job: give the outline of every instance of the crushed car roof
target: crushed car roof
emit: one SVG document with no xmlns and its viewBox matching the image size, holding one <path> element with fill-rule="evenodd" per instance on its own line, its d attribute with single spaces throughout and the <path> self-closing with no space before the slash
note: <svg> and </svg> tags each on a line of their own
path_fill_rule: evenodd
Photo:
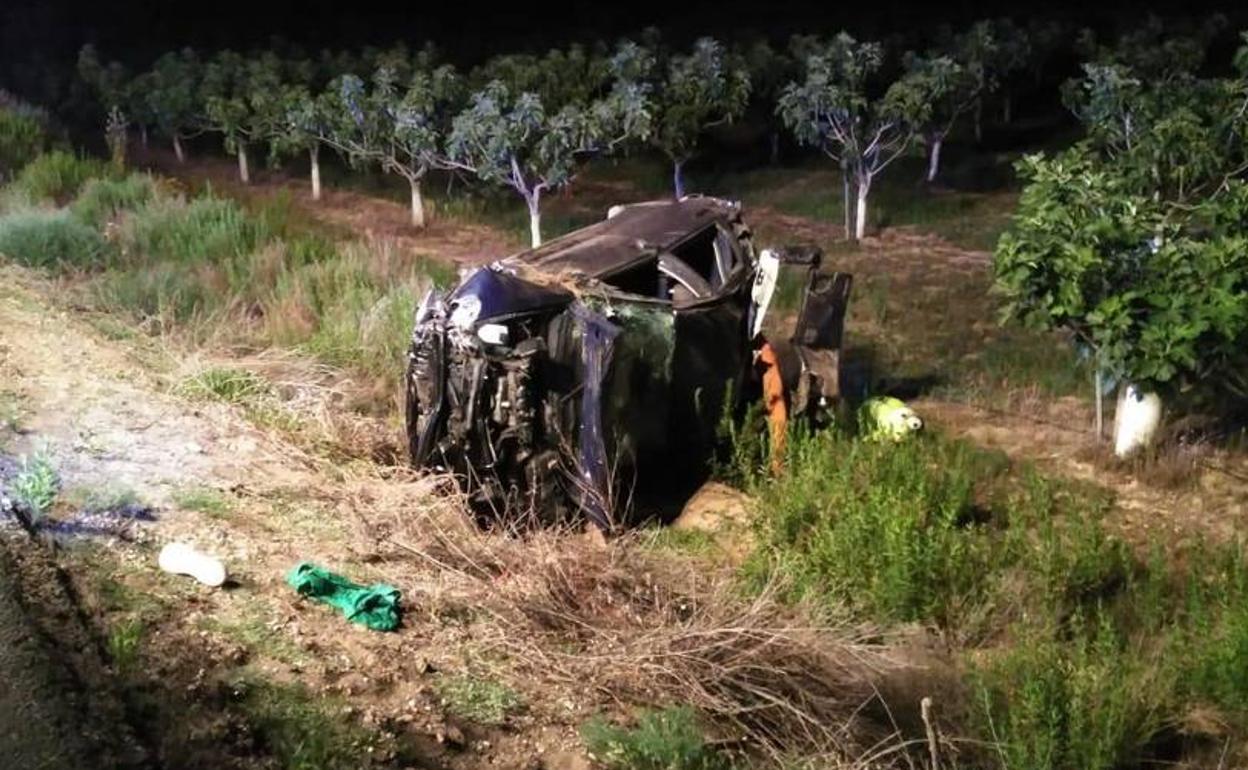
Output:
<svg viewBox="0 0 1248 770">
<path fill-rule="evenodd" d="M 677 245 L 688 237 L 712 223 L 729 221 L 740 214 L 740 204 L 711 197 L 687 196 L 681 199 L 651 201 L 616 207 L 614 216 L 550 241 L 538 247 L 509 257 L 506 261 L 554 273 L 565 272 L 596 277 L 608 275 Z"/>
</svg>

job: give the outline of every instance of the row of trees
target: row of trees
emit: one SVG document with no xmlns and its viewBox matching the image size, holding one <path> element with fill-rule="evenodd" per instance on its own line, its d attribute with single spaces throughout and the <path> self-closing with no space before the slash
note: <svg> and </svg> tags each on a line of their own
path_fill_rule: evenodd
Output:
<svg viewBox="0 0 1248 770">
<path fill-rule="evenodd" d="M 446 170 L 512 189 L 528 206 L 533 244 L 540 243 L 541 197 L 570 183 L 580 165 L 593 156 L 649 145 L 671 163 L 674 194 L 685 195 L 684 169 L 708 131 L 752 112 L 767 127 L 774 154 L 782 130 L 833 159 L 843 175 L 847 235 L 863 236 L 872 182 L 897 158 L 918 147 L 927 148 L 929 181 L 937 179 L 943 142 L 963 114 L 973 114 L 978 136 L 986 97 L 1001 93 L 1004 117 L 1009 117 L 1011 80 L 1029 67 L 1034 74 L 1052 55 L 1057 28 L 1035 24 L 1029 31 L 1006 20 L 980 22 L 960 33 L 943 31 L 927 51 L 906 51 L 842 34 L 827 39 L 799 36 L 779 50 L 763 41 L 735 50 L 707 37 L 683 51 L 671 50 L 653 32 L 608 48 L 574 46 L 543 55 L 502 55 L 467 73 L 454 69 L 429 46 L 414 52 L 403 47 L 310 57 L 274 50 L 246 56 L 226 50 L 204 60 L 191 50 L 166 53 L 145 72 L 133 75 L 117 62 L 104 63 L 89 45 L 79 55 L 79 73 L 100 99 L 110 149 L 120 160 L 132 125 L 145 145 L 150 131 L 168 139 L 180 161 L 188 138 L 206 131 L 217 132 L 238 162 L 240 179 L 249 181 L 252 152 L 264 146 L 273 162 L 301 152 L 309 158 L 313 198 L 321 197 L 320 152 L 328 146 L 357 167 L 371 166 L 404 178 L 410 186 L 413 226 L 426 223 L 421 186 L 431 170 Z"/>
</svg>

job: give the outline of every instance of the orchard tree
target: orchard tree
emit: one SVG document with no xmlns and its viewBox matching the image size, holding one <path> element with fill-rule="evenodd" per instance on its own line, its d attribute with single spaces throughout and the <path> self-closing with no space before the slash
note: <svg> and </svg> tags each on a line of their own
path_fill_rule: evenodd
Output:
<svg viewBox="0 0 1248 770">
<path fill-rule="evenodd" d="M 1001 119 L 1003 124 L 1008 124 L 1012 121 L 1013 113 L 1012 82 L 1018 74 L 1026 72 L 1032 58 L 1032 41 L 1027 28 L 1020 27 L 1009 18 L 1000 18 L 992 21 L 990 27 L 994 43 L 993 50 L 995 55 L 988 62 L 1000 91 L 1002 112 Z"/>
<path fill-rule="evenodd" d="M 943 144 L 959 117 L 971 108 L 979 92 L 976 78 L 957 62 L 946 56 L 928 58 L 910 54 L 906 58 L 906 70 L 915 85 L 932 95 L 930 108 L 920 114 L 922 119 L 918 127 L 918 133 L 926 148 L 928 159 L 925 181 L 929 183 L 935 182 L 938 175 Z"/>
<path fill-rule="evenodd" d="M 80 51 L 77 63 L 78 75 L 94 94 L 104 113 L 105 137 L 113 163 L 119 167 L 125 166 L 127 134 L 129 120 L 127 112 L 131 104 L 133 89 L 133 79 L 123 66 L 115 61 L 103 65 L 93 45 L 87 44 Z"/>
<path fill-rule="evenodd" d="M 591 155 L 608 152 L 627 141 L 645 139 L 649 131 L 649 115 L 643 93 L 635 84 L 618 83 L 606 96 L 590 101 L 569 102 L 556 110 L 548 109 L 537 94 L 530 92 L 512 93 L 505 84 L 497 80 L 471 96 L 469 107 L 455 117 L 447 146 L 447 167 L 469 173 L 486 182 L 508 187 L 523 198 L 529 213 L 531 246 L 541 245 L 541 203 L 543 194 L 568 186 L 580 164 Z"/>
<path fill-rule="evenodd" d="M 995 266 L 1010 316 L 1034 327 L 1067 330 L 1095 356 L 1099 407 L 1103 375 L 1122 379 L 1142 390 L 1172 394 L 1192 388 L 1244 390 L 1245 354 L 1248 350 L 1248 250 L 1245 246 L 1244 222 L 1248 220 L 1248 153 L 1248 45 L 1236 55 L 1238 77 L 1206 80 L 1184 75 L 1180 88 L 1174 79 L 1146 82 L 1122 65 L 1087 65 L 1084 78 L 1066 88 L 1066 99 L 1087 127 L 1087 140 L 1057 157 L 1029 156 L 1019 166 L 1026 184 L 1013 225 L 998 244 Z"/>
<path fill-rule="evenodd" d="M 851 217 L 853 238 L 860 239 L 865 236 L 868 198 L 873 183 L 882 171 L 905 153 L 919 127 L 929 123 L 933 102 L 939 93 L 931 80 L 907 74 L 891 82 L 880 78 L 885 62 L 883 46 L 873 42 L 859 42 L 843 31 L 816 53 L 806 58 L 804 79 L 790 83 L 782 94 L 776 110 L 801 144 L 815 147 L 841 166 L 845 189 L 846 233 L 849 238 Z M 851 184 L 853 189 L 851 213 Z"/>
<path fill-rule="evenodd" d="M 679 198 L 685 195 L 683 167 L 696 153 L 699 140 L 708 129 L 733 121 L 744 113 L 750 93 L 750 78 L 744 62 L 729 53 L 722 44 L 711 38 L 700 38 L 688 54 L 666 57 L 661 50 L 648 49 L 629 42 L 622 43 L 612 61 L 612 69 L 622 83 L 632 85 L 645 91 L 651 102 L 653 128 L 649 140 L 672 164 L 675 197 Z"/>
<path fill-rule="evenodd" d="M 205 120 L 208 128 L 222 134 L 226 151 L 237 156 L 240 180 L 245 184 L 250 183 L 249 145 L 268 138 L 282 118 L 282 63 L 270 52 L 248 59 L 228 50 L 216 55 L 206 68 L 202 87 Z"/>
<path fill-rule="evenodd" d="M 318 202 L 322 196 L 320 157 L 321 148 L 331 134 L 331 116 L 336 108 L 334 92 L 328 91 L 314 95 L 305 83 L 285 85 L 281 92 L 270 134 L 270 156 L 275 159 L 299 153 L 308 153 L 312 199 Z"/>
<path fill-rule="evenodd" d="M 774 107 L 785 85 L 797 76 L 797 60 L 791 52 L 775 48 L 768 41 L 759 39 L 739 53 L 739 59 L 745 63 L 749 74 L 750 86 L 749 104 L 752 110 L 758 113 L 758 120 L 767 126 L 767 136 L 769 160 L 773 166 L 779 162 L 781 133 L 784 126 L 775 113 Z"/>
<path fill-rule="evenodd" d="M 159 133 L 170 140 L 178 162 L 184 162 L 186 157 L 183 141 L 196 133 L 202 123 L 199 96 L 203 70 L 200 60 L 192 49 L 187 48 L 177 52 L 167 53 L 158 58 L 143 82 L 154 125 Z"/>
<path fill-rule="evenodd" d="M 953 57 L 973 81 L 975 94 L 972 109 L 974 138 L 977 143 L 982 141 L 983 131 L 983 109 L 986 96 L 998 87 L 998 75 L 995 64 L 1000 56 L 999 46 L 991 21 L 978 21 L 967 30 L 956 37 L 953 44 Z"/>
<path fill-rule="evenodd" d="M 432 70 L 418 69 L 403 84 L 395 80 L 395 71 L 385 67 L 376 72 L 369 86 L 353 74 L 339 78 L 332 87 L 333 99 L 324 102 L 325 142 L 340 150 L 354 166 L 377 165 L 386 173 L 396 174 L 408 181 L 411 197 L 411 222 L 414 227 L 423 228 L 426 223 L 421 185 L 429 171 L 440 166 L 444 158 L 443 145 L 451 114 L 459 92 L 459 80 L 452 67 L 445 65 Z"/>
</svg>

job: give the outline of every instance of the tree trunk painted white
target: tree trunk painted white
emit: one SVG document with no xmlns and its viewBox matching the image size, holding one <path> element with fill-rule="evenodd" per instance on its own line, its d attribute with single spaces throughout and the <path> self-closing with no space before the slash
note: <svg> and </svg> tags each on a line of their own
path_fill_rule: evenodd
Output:
<svg viewBox="0 0 1248 770">
<path fill-rule="evenodd" d="M 778 130 L 773 130 L 770 135 L 770 164 L 774 166 L 778 164 L 780 159 L 780 134 Z"/>
<path fill-rule="evenodd" d="M 1161 398 L 1157 393 L 1143 390 L 1139 385 L 1127 384 L 1121 391 L 1115 416 L 1115 454 L 1119 457 L 1127 457 L 1142 449 L 1151 445 L 1155 439 L 1161 423 L 1162 411 Z"/>
<path fill-rule="evenodd" d="M 851 204 L 849 176 L 847 171 L 843 166 L 842 171 L 843 189 L 844 229 L 844 236 L 848 241 L 851 237 Z"/>
<path fill-rule="evenodd" d="M 539 192 L 527 197 L 529 216 L 531 247 L 536 248 L 542 244 L 541 227 L 540 196 Z"/>
<path fill-rule="evenodd" d="M 1097 364 L 1095 368 L 1094 375 L 1095 407 L 1095 420 L 1094 425 L 1097 443 L 1103 440 L 1104 434 L 1104 378 L 1103 373 L 1099 364 L 1099 354 L 1096 358 Z"/>
<path fill-rule="evenodd" d="M 943 138 L 938 136 L 930 138 L 929 147 L 929 154 L 926 181 L 929 183 L 933 183 L 938 175 Z"/>
<path fill-rule="evenodd" d="M 685 191 L 683 173 L 683 161 L 674 161 L 673 166 L 673 177 L 675 196 L 678 199 L 684 197 Z"/>
<path fill-rule="evenodd" d="M 238 162 L 240 179 L 245 184 L 250 184 L 250 178 L 248 160 L 246 145 L 240 142 L 237 149 Z"/>
<path fill-rule="evenodd" d="M 1007 91 L 1003 96 L 1002 118 L 1005 125 L 1010 125 L 1012 118 L 1012 100 L 1009 93 Z"/>
<path fill-rule="evenodd" d="M 859 180 L 857 184 L 855 235 L 855 240 L 861 240 L 865 235 L 867 219 L 867 201 L 870 184 L 869 180 Z"/>
<path fill-rule="evenodd" d="M 423 229 L 426 224 L 422 193 L 421 192 L 421 182 L 419 179 L 409 180 L 411 191 L 411 222 L 412 226 L 418 229 Z"/>
<path fill-rule="evenodd" d="M 976 98 L 973 114 L 974 137 L 977 144 L 982 142 L 982 133 L 983 102 L 982 98 Z"/>
<path fill-rule="evenodd" d="M 145 150 L 148 148 L 148 129 L 146 125 L 142 124 L 139 127 L 141 143 L 142 148 Z"/>
<path fill-rule="evenodd" d="M 309 152 L 310 158 L 310 166 L 312 197 L 314 201 L 321 201 L 321 178 L 319 162 L 319 144 L 313 145 Z"/>
<path fill-rule="evenodd" d="M 185 162 L 185 153 L 179 136 L 175 133 L 172 138 L 172 142 L 175 155 L 179 163 Z"/>
</svg>

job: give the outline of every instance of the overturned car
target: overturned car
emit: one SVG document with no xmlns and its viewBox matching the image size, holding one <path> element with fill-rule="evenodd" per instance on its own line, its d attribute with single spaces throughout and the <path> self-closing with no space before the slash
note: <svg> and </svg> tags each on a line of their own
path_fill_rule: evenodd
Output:
<svg viewBox="0 0 1248 770">
<path fill-rule="evenodd" d="M 431 292 L 417 309 L 406 380 L 406 417 L 412 464 L 455 474 L 478 511 L 491 516 L 532 515 L 544 521 L 582 514 L 604 529 L 624 519 L 639 501 L 680 499 L 704 480 L 721 420 L 759 392 L 757 353 L 765 334 L 784 379 L 788 414 L 811 412 L 833 405 L 839 396 L 839 354 L 850 276 L 820 273 L 818 250 L 755 251 L 737 204 L 714 198 L 692 197 L 614 207 L 605 220 L 474 271 L 449 293 Z M 785 318 L 765 318 L 778 282 L 803 289 L 800 307 Z"/>
</svg>

